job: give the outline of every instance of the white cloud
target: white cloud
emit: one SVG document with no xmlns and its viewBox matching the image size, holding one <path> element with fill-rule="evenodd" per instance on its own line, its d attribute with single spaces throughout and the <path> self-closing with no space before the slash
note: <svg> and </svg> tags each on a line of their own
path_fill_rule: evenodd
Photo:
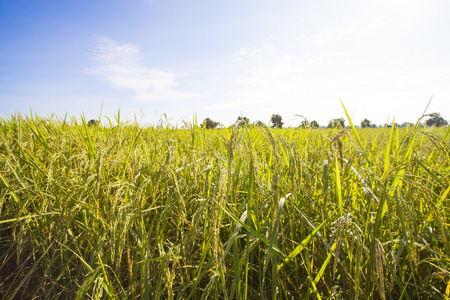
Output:
<svg viewBox="0 0 450 300">
<path fill-rule="evenodd" d="M 176 90 L 177 84 L 175 74 L 162 70 L 149 68 L 144 65 L 141 60 L 141 53 L 136 45 L 124 43 L 120 44 L 106 38 L 99 39 L 95 50 L 92 55 L 92 59 L 96 66 L 89 70 L 89 72 L 98 76 L 111 84 L 114 88 L 129 90 L 135 94 L 135 100 L 144 102 L 158 100 L 183 100 L 190 99 L 198 95 L 187 92 L 181 92 Z"/>
<path fill-rule="evenodd" d="M 306 45 L 320 46 L 328 43 L 332 43 L 339 42 L 346 39 L 355 39 L 367 37 L 386 26 L 386 15 L 384 14 L 379 16 L 378 16 L 371 21 L 362 23 L 358 21 L 343 25 L 331 30 L 322 30 L 315 33 L 312 39 L 307 40 L 303 41 L 303 44 Z"/>
<path fill-rule="evenodd" d="M 248 47 L 244 46 L 240 48 L 239 52 L 234 55 L 234 61 L 237 62 L 242 60 L 243 59 L 242 57 L 247 55 L 248 53 L 247 48 Z"/>
<path fill-rule="evenodd" d="M 303 41 L 303 45 L 324 46 L 329 46 L 341 42 L 347 42 L 353 39 L 369 38 L 373 38 L 376 34 L 391 35 L 397 32 L 403 33 L 413 30 L 413 28 L 422 26 L 425 20 L 429 20 L 437 12 L 433 5 L 426 5 L 428 2 L 421 0 L 381 0 L 366 4 L 363 9 L 359 9 L 346 16 L 348 18 L 338 23 L 333 23 L 332 27 L 327 26 L 316 32 L 311 34 L 310 38 Z"/>
<path fill-rule="evenodd" d="M 379 123 L 384 122 L 386 117 L 390 114 L 394 114 L 408 121 L 415 121 L 416 116 L 421 114 L 426 103 L 433 94 L 445 97 L 450 94 L 450 89 L 443 88 L 450 79 L 450 73 L 446 70 L 421 71 L 412 69 L 408 69 L 401 65 L 393 65 L 388 63 L 379 65 L 373 64 L 360 68 L 351 69 L 342 68 L 355 62 L 350 58 L 342 63 L 332 56 L 325 60 L 319 57 L 306 59 L 287 53 L 283 53 L 274 47 L 266 47 L 253 50 L 247 48 L 247 53 L 254 53 L 254 57 L 246 56 L 239 64 L 245 65 L 245 71 L 236 81 L 237 90 L 234 103 L 222 104 L 223 108 L 227 106 L 237 106 L 251 108 L 262 115 L 277 113 L 288 115 L 303 114 L 308 118 L 317 119 L 322 123 L 334 117 L 342 116 L 343 112 L 339 99 L 343 100 L 349 111 L 358 108 L 355 115 L 356 119 L 368 117 Z"/>
</svg>

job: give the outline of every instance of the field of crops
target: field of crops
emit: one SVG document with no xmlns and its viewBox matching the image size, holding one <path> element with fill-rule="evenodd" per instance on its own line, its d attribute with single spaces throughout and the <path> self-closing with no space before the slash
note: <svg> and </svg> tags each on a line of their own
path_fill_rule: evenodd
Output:
<svg viewBox="0 0 450 300">
<path fill-rule="evenodd" d="M 61 119 L 13 116 L 0 122 L 0 298 L 5 299 L 161 299 L 448 299 L 450 292 L 450 235 L 448 229 L 450 213 L 450 137 L 448 128 L 312 129 L 270 129 L 264 126 L 209 130 L 187 123 L 182 128 L 164 127 L 141 127 L 118 120 L 89 127 L 86 122 L 66 121 Z"/>
</svg>

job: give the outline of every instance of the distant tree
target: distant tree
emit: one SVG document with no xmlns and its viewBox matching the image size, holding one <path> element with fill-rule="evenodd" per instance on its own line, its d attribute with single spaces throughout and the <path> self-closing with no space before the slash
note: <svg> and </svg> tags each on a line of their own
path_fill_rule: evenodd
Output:
<svg viewBox="0 0 450 300">
<path fill-rule="evenodd" d="M 448 123 L 441 115 L 440 117 L 440 113 L 433 113 L 430 118 L 426 121 L 426 126 L 433 126 L 440 127 L 448 125 Z"/>
<path fill-rule="evenodd" d="M 339 127 L 340 128 L 344 128 L 345 126 L 345 122 L 343 118 L 339 118 L 338 120 L 337 118 L 329 121 L 327 128 L 335 128 Z"/>
<path fill-rule="evenodd" d="M 313 120 L 310 124 L 310 127 L 313 128 L 319 128 L 320 126 L 317 121 Z"/>
<path fill-rule="evenodd" d="M 201 125 L 202 128 L 211 129 L 212 129 L 216 128 L 219 124 L 219 122 L 216 122 L 210 119 L 211 118 L 206 118 Z"/>
<path fill-rule="evenodd" d="M 245 126 L 250 124 L 250 122 L 249 118 L 245 117 L 239 116 L 237 119 L 236 123 L 238 127 Z"/>
<path fill-rule="evenodd" d="M 265 127 L 266 126 L 264 122 L 260 121 L 257 121 L 253 123 L 255 126 L 260 127 Z"/>
<path fill-rule="evenodd" d="M 366 117 L 362 122 L 361 120 L 361 126 L 362 128 L 366 128 L 373 127 L 373 125 L 370 120 L 369 121 Z"/>
<path fill-rule="evenodd" d="M 274 128 L 282 128 L 282 127 L 284 123 L 282 121 L 282 117 L 278 114 L 274 114 L 273 116 L 272 114 L 271 120 L 272 124 L 271 127 Z"/>
<path fill-rule="evenodd" d="M 99 123 L 98 120 L 92 119 L 88 121 L 88 126 L 98 126 Z"/>
<path fill-rule="evenodd" d="M 310 126 L 309 122 L 307 120 L 303 120 L 305 121 L 302 121 L 299 127 L 300 128 L 306 129 L 307 128 Z"/>
</svg>

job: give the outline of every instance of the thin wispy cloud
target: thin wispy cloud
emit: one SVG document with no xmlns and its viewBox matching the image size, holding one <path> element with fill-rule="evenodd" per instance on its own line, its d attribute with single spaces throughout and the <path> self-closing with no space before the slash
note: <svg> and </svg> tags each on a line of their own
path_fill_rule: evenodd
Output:
<svg viewBox="0 0 450 300">
<path fill-rule="evenodd" d="M 97 46 L 92 54 L 91 58 L 95 65 L 89 72 L 110 83 L 114 88 L 123 89 L 131 91 L 135 94 L 135 100 L 145 102 L 149 101 L 168 100 L 184 100 L 199 96 L 193 93 L 178 91 L 177 89 L 176 74 L 162 70 L 147 67 L 142 62 L 142 56 L 137 46 L 129 43 L 118 43 L 110 39 L 104 38 L 100 38 L 97 42 Z"/>
<path fill-rule="evenodd" d="M 138 111 L 167 113 L 169 117 L 190 119 L 195 111 L 199 119 L 209 117 L 216 121 L 233 123 L 239 114 L 254 120 L 268 121 L 272 113 L 281 114 L 287 124 L 290 117 L 299 114 L 323 124 L 343 113 L 339 100 L 343 100 L 348 110 L 354 112 L 355 122 L 367 118 L 379 125 L 390 116 L 396 115 L 396 122 L 413 121 L 433 95 L 430 111 L 441 112 L 447 118 L 446 112 L 450 110 L 450 31 L 450 0 L 420 0 L 334 1 L 291 1 L 281 6 L 268 1 L 230 1 L 225 5 L 219 1 L 172 2 L 148 0 L 110 3 L 104 0 L 92 1 L 85 5 L 68 6 L 52 0 L 44 3 L 29 2 L 26 9 L 21 1 L 9 1 L 0 12 L 0 28 L 10 28 L 11 34 L 5 37 L 4 47 L 0 47 L 0 102 L 6 103 L 0 109 L 0 115 L 39 108 L 41 113 L 76 114 L 83 111 L 95 115 L 104 102 L 105 114 L 114 114 L 120 106 L 122 115 L 132 116 Z M 36 9 L 43 9 L 56 18 L 48 18 L 48 14 L 35 14 Z M 96 13 L 96 18 L 86 18 L 86 9 Z M 20 21 L 25 19 L 40 26 L 31 27 Z M 61 20 L 64 26 L 53 26 Z"/>
<path fill-rule="evenodd" d="M 352 24 L 345 26 L 341 26 L 335 29 L 329 30 L 320 31 L 315 34 L 313 39 L 304 41 L 303 44 L 307 45 L 308 44 L 319 46 L 324 45 L 328 43 L 338 42 L 347 38 L 360 38 L 368 36 L 371 33 L 378 29 L 382 27 L 382 20 L 377 20 L 365 26 L 361 26 L 358 24 Z"/>
<path fill-rule="evenodd" d="M 446 70 L 436 70 L 432 72 L 415 71 L 406 68 L 402 65 L 389 63 L 352 69 L 351 65 L 355 63 L 353 57 L 343 57 L 344 61 L 340 61 L 334 54 L 329 54 L 329 59 L 314 57 L 306 59 L 292 53 L 285 52 L 272 46 L 267 45 L 257 49 L 242 48 L 235 56 L 235 62 L 245 66 L 245 71 L 235 82 L 237 89 L 234 102 L 227 105 L 242 103 L 262 111 L 270 108 L 275 111 L 265 113 L 292 113 L 292 107 L 301 110 L 294 113 L 305 113 L 314 118 L 321 116 L 326 119 L 333 118 L 342 113 L 339 100 L 341 98 L 351 107 L 357 107 L 360 101 L 364 101 L 366 105 L 358 107 L 357 118 L 363 118 L 369 116 L 374 116 L 374 111 L 379 111 L 380 119 L 384 118 L 383 111 L 379 110 L 378 104 L 380 99 L 390 100 L 386 106 L 387 111 L 394 113 L 415 112 L 420 113 L 424 104 L 435 93 L 446 93 L 450 91 L 441 89 L 450 78 L 450 73 Z M 405 110 L 405 103 L 396 101 L 405 97 L 409 99 L 409 106 Z M 328 103 L 333 103 L 332 109 Z M 304 104 L 299 108 L 298 103 Z"/>
<path fill-rule="evenodd" d="M 419 26 L 433 14 L 423 11 L 424 1 L 417 0 L 405 1 L 390 1 L 386 0 L 372 3 L 364 7 L 361 13 L 353 16 L 347 21 L 345 21 L 337 26 L 330 28 L 325 28 L 315 33 L 312 38 L 303 41 L 304 45 L 324 46 L 338 42 L 347 42 L 353 39 L 370 38 L 377 34 L 390 35 L 394 32 L 410 31 L 413 26 Z"/>
<path fill-rule="evenodd" d="M 248 103 L 270 103 L 275 99 L 282 102 L 296 99 L 301 91 L 305 89 L 305 80 L 308 80 L 307 75 L 311 73 L 311 69 L 321 64 L 321 62 L 313 60 L 309 61 L 303 61 L 293 55 L 281 53 L 274 47 L 270 45 L 266 45 L 262 47 L 254 49 L 247 49 L 246 53 L 242 53 L 238 61 L 246 65 L 244 73 L 238 77 L 235 83 L 239 89 L 237 93 L 239 99 Z"/>
</svg>

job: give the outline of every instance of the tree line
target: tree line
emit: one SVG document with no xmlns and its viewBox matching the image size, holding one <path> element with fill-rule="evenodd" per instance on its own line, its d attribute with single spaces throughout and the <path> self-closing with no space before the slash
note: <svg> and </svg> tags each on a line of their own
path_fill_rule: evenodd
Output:
<svg viewBox="0 0 450 300">
<path fill-rule="evenodd" d="M 439 113 L 435 113 L 428 115 L 430 117 L 425 121 L 426 127 L 440 127 L 448 125 L 448 121 L 443 118 Z M 243 116 L 239 116 L 233 126 L 241 127 L 244 126 L 267 126 L 261 121 L 257 121 L 252 124 L 249 118 Z M 271 116 L 270 127 L 273 128 L 283 128 L 284 123 L 280 114 L 274 114 Z M 342 118 L 334 118 L 329 121 L 326 128 L 345 128 L 345 120 Z M 207 129 L 212 129 L 216 128 L 221 124 L 209 118 L 206 118 L 200 126 Z M 314 120 L 310 122 L 305 119 L 297 128 L 319 128 L 321 127 L 318 122 Z M 378 126 L 366 118 L 361 121 L 360 128 L 374 128 Z M 415 123 L 407 123 L 400 124 L 396 124 L 394 125 L 400 127 L 413 126 Z M 387 127 L 392 126 L 388 124 Z"/>
</svg>

